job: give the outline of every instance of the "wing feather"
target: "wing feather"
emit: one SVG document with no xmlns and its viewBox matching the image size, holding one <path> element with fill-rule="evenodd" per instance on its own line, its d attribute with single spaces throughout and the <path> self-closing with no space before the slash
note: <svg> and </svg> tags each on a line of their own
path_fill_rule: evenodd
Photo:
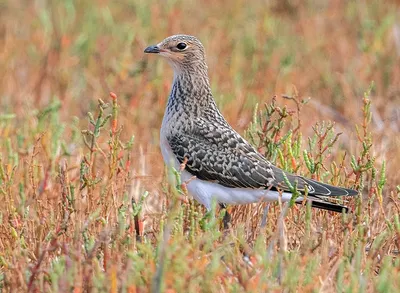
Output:
<svg viewBox="0 0 400 293">
<path fill-rule="evenodd" d="M 337 187 L 285 172 L 273 165 L 259 153 L 238 134 L 232 129 L 225 129 L 225 131 L 207 131 L 207 128 L 196 127 L 191 133 L 181 133 L 172 135 L 166 137 L 174 154 L 181 164 L 187 158 L 186 170 L 199 179 L 216 182 L 224 186 L 232 188 L 251 188 L 255 189 L 264 188 L 268 188 L 279 189 L 285 191 L 290 191 L 290 186 L 286 185 L 287 180 L 293 187 L 296 183 L 297 190 L 304 194 L 307 186 L 308 196 L 314 197 L 315 202 L 326 202 L 316 196 L 320 196 L 328 197 L 335 196 L 353 196 L 358 194 L 355 190 Z M 320 204 L 321 208 L 325 205 Z"/>
</svg>

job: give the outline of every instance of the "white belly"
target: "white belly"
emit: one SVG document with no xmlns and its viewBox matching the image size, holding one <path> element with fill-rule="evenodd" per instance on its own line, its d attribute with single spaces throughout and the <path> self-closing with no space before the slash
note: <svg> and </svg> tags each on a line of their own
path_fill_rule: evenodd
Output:
<svg viewBox="0 0 400 293">
<path fill-rule="evenodd" d="M 189 192 L 196 200 L 202 204 L 209 210 L 211 209 L 212 201 L 214 200 L 218 203 L 222 203 L 234 205 L 255 203 L 260 202 L 270 202 L 279 200 L 280 194 L 276 191 L 272 191 L 264 189 L 238 188 L 234 188 L 226 187 L 217 183 L 201 180 L 197 178 L 188 182 L 187 187 Z M 188 171 L 183 171 L 181 175 L 182 183 L 193 177 Z M 281 197 L 281 201 L 290 201 L 292 194 L 284 192 Z M 301 201 L 301 197 L 296 200 Z"/>
</svg>

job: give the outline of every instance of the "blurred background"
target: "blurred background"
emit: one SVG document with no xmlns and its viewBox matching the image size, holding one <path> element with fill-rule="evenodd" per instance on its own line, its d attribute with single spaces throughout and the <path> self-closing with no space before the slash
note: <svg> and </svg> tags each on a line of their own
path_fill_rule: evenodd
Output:
<svg viewBox="0 0 400 293">
<path fill-rule="evenodd" d="M 362 97 L 373 81 L 372 100 L 372 127 L 375 146 L 374 150 L 378 160 L 388 159 L 389 180 L 396 181 L 400 162 L 400 4 L 393 1 L 258 1 L 188 1 L 170 0 L 166 1 L 132 0 L 117 1 L 97 0 L 88 1 L 2 0 L 0 5 L 0 111 L 3 137 L 19 136 L 18 147 L 28 146 L 27 141 L 41 131 L 45 131 L 45 138 L 60 137 L 63 154 L 68 154 L 70 165 L 79 165 L 83 148 L 80 130 L 88 127 L 87 112 L 95 110 L 99 98 L 109 102 L 110 90 L 118 95 L 120 107 L 119 122 L 124 128 L 122 135 L 124 139 L 135 136 L 132 160 L 133 173 L 141 178 L 140 187 L 153 193 L 152 199 L 157 201 L 163 169 L 159 147 L 159 130 L 172 79 L 172 71 L 163 59 L 143 54 L 144 48 L 174 34 L 182 33 L 197 36 L 205 46 L 211 82 L 215 98 L 225 117 L 239 133 L 243 133 L 251 121 L 255 104 L 269 103 L 276 94 L 279 103 L 295 107 L 292 102 L 282 99 L 280 95 L 293 95 L 310 100 L 301 113 L 303 135 L 313 134 L 312 125 L 321 120 L 336 121 L 336 132 L 343 132 L 339 143 L 350 152 L 357 142 L 354 125 L 362 123 Z M 49 122 L 42 122 L 40 116 L 57 108 L 58 115 Z M 46 151 L 52 152 L 51 143 Z"/>
</svg>

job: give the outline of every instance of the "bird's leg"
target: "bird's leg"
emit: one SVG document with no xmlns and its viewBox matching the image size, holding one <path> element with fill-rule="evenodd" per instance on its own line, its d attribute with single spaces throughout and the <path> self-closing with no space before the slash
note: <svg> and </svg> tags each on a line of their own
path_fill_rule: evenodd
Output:
<svg viewBox="0 0 400 293">
<path fill-rule="evenodd" d="M 261 226 L 262 228 L 265 227 L 267 222 L 269 209 L 270 208 L 270 204 L 268 203 L 263 210 L 263 214 L 261 222 Z"/>
<path fill-rule="evenodd" d="M 228 230 L 231 219 L 231 215 L 229 213 L 225 204 L 221 203 L 219 205 L 221 210 L 224 210 L 224 214 L 222 222 L 223 222 L 223 226 L 224 230 Z"/>
</svg>

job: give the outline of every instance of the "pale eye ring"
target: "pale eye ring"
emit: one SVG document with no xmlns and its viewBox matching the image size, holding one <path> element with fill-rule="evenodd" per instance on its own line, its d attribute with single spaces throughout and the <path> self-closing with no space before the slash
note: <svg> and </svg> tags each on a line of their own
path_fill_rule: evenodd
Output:
<svg viewBox="0 0 400 293">
<path fill-rule="evenodd" d="M 183 50 L 188 46 L 184 43 L 182 42 L 181 42 L 182 43 L 178 43 L 176 47 L 178 48 L 176 49 Z"/>
</svg>

